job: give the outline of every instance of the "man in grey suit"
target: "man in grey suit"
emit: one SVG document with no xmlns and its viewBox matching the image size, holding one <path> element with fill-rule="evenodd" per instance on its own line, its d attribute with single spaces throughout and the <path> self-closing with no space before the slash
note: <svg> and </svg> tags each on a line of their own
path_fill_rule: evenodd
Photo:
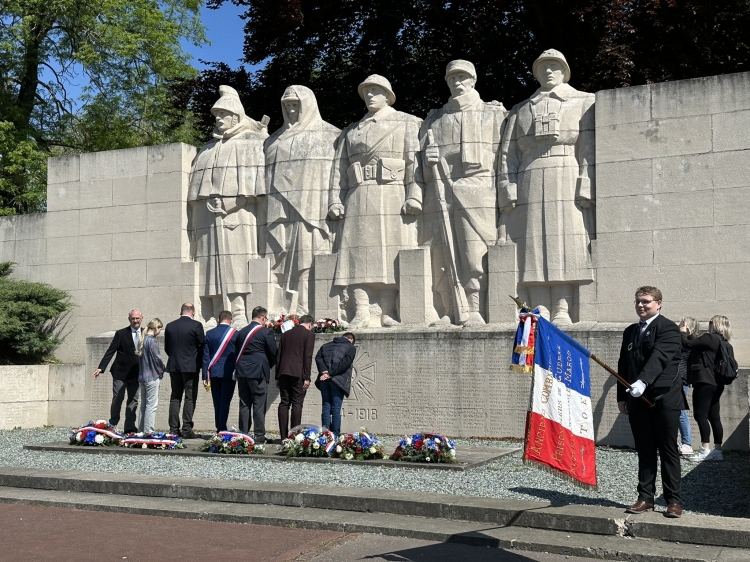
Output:
<svg viewBox="0 0 750 562">
<path fill-rule="evenodd" d="M 192 303 L 187 302 L 182 305 L 180 318 L 167 324 L 165 331 L 165 351 L 168 356 L 168 360 L 166 370 L 170 373 L 171 387 L 171 393 L 169 411 L 169 424 L 170 432 L 178 434 L 184 439 L 190 439 L 199 437 L 193 432 L 193 418 L 199 385 L 199 373 L 202 362 L 203 347 L 205 339 L 203 325 L 194 319 L 195 308 Z M 180 429 L 180 411 L 183 395 L 185 399 L 182 416 L 182 428 Z"/>
</svg>

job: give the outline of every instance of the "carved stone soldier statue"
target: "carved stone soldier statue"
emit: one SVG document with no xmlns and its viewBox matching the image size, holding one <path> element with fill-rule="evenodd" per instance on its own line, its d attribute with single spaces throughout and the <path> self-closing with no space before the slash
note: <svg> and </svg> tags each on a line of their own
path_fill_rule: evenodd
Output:
<svg viewBox="0 0 750 562">
<path fill-rule="evenodd" d="M 273 303 L 269 303 L 275 313 L 283 311 L 294 314 L 306 314 L 309 310 L 308 281 L 314 255 L 331 252 L 331 236 L 326 222 L 331 171 L 339 129 L 323 120 L 320 115 L 315 95 L 308 87 L 296 85 L 286 88 L 281 100 L 284 124 L 265 141 L 267 193 L 267 229 L 265 255 L 270 258 L 277 285 Z"/>
<path fill-rule="evenodd" d="M 329 215 L 332 219 L 344 219 L 339 237 L 334 286 L 348 289 L 349 298 L 353 298 L 356 309 L 350 324 L 354 326 L 396 326 L 398 288 L 395 267 L 399 249 L 416 246 L 415 217 L 422 211 L 422 191 L 415 179 L 418 168 L 417 155 L 420 118 L 392 109 L 396 97 L 388 80 L 378 75 L 370 75 L 358 88 L 359 95 L 365 101 L 368 112 L 363 118 L 347 127 L 339 138 L 332 178 Z M 370 303 L 379 305 L 382 317 L 377 321 L 370 318 Z"/>
<path fill-rule="evenodd" d="M 265 193 L 263 141 L 268 137 L 265 124 L 247 117 L 236 90 L 228 86 L 219 86 L 220 97 L 211 110 L 217 121 L 212 140 L 200 149 L 192 165 L 188 198 L 190 223 L 189 227 L 192 237 L 193 257 L 199 265 L 201 306 L 200 315 L 210 323 L 214 323 L 222 310 L 231 310 L 234 324 L 239 327 L 247 324 L 246 296 L 251 290 L 248 275 L 248 260 L 258 258 L 257 202 Z"/>
<path fill-rule="evenodd" d="M 571 306 L 576 302 L 579 285 L 593 280 L 590 250 L 590 239 L 593 233 L 595 132 L 594 125 L 594 95 L 578 91 L 568 84 L 571 73 L 565 57 L 558 51 L 551 49 L 544 52 L 533 64 L 533 72 L 541 87 L 528 99 L 514 107 L 508 116 L 502 140 L 502 157 L 499 187 L 501 212 L 508 214 L 508 234 L 518 245 L 520 284 L 527 288 L 530 303 L 551 307 L 553 322 L 559 325 L 571 324 Z"/>
<path fill-rule="evenodd" d="M 487 246 L 497 242 L 497 216 L 496 172 L 499 157 L 500 130 L 506 111 L 500 102 L 484 103 L 475 89 L 477 75 L 473 63 L 463 60 L 454 60 L 447 65 L 445 78 L 451 92 L 448 103 L 428 116 L 422 126 L 420 133 L 424 164 L 421 169 L 425 185 L 425 199 L 423 243 L 430 244 L 434 290 L 441 298 L 436 307 L 442 317 L 432 325 L 456 323 L 468 327 L 484 325 L 485 321 L 482 315 L 487 287 L 486 262 Z"/>
</svg>

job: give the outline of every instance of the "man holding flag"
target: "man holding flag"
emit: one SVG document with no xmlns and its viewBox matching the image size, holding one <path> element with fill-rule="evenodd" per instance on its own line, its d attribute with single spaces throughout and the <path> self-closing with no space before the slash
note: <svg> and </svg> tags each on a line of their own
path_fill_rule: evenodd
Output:
<svg viewBox="0 0 750 562">
<path fill-rule="evenodd" d="M 661 473 L 664 498 L 668 504 L 665 517 L 678 518 L 682 513 L 680 494 L 681 480 L 680 454 L 677 445 L 677 434 L 680 412 L 687 407 L 678 370 L 681 347 L 681 337 L 677 324 L 661 315 L 662 293 L 657 287 L 643 286 L 635 292 L 635 310 L 640 320 L 625 329 L 618 365 L 619 374 L 629 383 L 630 389 L 621 383 L 617 385 L 618 408 L 622 414 L 628 415 L 638 455 L 638 500 L 626 509 L 628 513 L 638 514 L 653 510 L 657 467 L 657 450 L 661 460 Z M 646 404 L 647 399 L 652 406 Z"/>
<path fill-rule="evenodd" d="M 232 376 L 235 366 L 236 357 L 233 339 L 236 332 L 231 326 L 233 314 L 229 311 L 222 311 L 219 315 L 219 325 L 206 333 L 203 355 L 202 368 L 202 378 L 205 389 L 211 392 L 215 413 L 215 424 L 217 432 L 226 431 L 229 411 L 235 388 L 235 381 Z"/>
</svg>

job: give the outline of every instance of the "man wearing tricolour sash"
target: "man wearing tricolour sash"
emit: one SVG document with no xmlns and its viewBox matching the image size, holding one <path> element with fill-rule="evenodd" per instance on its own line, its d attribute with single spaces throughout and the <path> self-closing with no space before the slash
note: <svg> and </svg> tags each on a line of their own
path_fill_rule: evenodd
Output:
<svg viewBox="0 0 750 562">
<path fill-rule="evenodd" d="M 239 424 L 241 432 L 249 435 L 251 410 L 253 423 L 254 439 L 256 444 L 265 444 L 265 427 L 266 400 L 271 367 L 275 366 L 277 349 L 277 344 L 272 332 L 264 326 L 267 319 L 267 310 L 257 305 L 252 312 L 252 322 L 234 336 L 233 343 L 238 350 L 234 376 L 237 380 L 240 403 Z"/>
<path fill-rule="evenodd" d="M 229 411 L 235 388 L 235 381 L 232 376 L 235 366 L 236 356 L 235 352 L 234 337 L 237 332 L 231 327 L 232 315 L 231 311 L 222 311 L 219 315 L 219 326 L 207 332 L 203 350 L 202 375 L 203 384 L 206 389 L 211 391 L 215 413 L 215 424 L 217 432 L 227 430 L 227 423 Z"/>
</svg>

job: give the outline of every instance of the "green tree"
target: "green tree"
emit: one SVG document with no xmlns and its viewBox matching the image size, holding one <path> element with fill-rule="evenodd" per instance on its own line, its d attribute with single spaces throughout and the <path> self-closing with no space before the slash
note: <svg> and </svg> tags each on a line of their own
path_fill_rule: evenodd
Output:
<svg viewBox="0 0 750 562">
<path fill-rule="evenodd" d="M 72 307 L 67 293 L 45 284 L 9 279 L 13 263 L 4 261 L 0 266 L 0 364 L 37 364 L 55 361 L 53 351 L 61 341 L 54 335 L 55 321 Z"/>
<path fill-rule="evenodd" d="M 195 142 L 195 131 L 190 113 L 176 109 L 172 86 L 198 75 L 180 45 L 182 39 L 198 44 L 205 43 L 204 29 L 199 18 L 202 0 L 3 0 L 0 4 L 0 121 L 5 138 L 12 138 L 11 145 L 27 143 L 27 152 L 57 153 L 103 150 L 178 141 Z M 17 158 L 10 157 L 6 142 L 0 146 L 0 202 L 6 214 L 39 210 L 38 195 L 43 190 L 34 158 L 27 173 L 19 173 Z M 74 98 L 70 88 L 77 83 L 84 83 L 81 97 Z"/>
<path fill-rule="evenodd" d="M 356 85 L 371 72 L 382 74 L 394 84 L 398 109 L 421 116 L 444 103 L 448 93 L 442 74 L 448 61 L 461 57 L 475 63 L 478 74 L 477 88 L 484 100 L 500 100 L 509 108 L 529 96 L 537 87 L 530 68 L 533 61 L 544 49 L 553 48 L 563 51 L 572 68 L 572 86 L 588 91 L 750 70 L 750 0 L 496 0 L 380 0 L 371 3 L 348 0 L 209 0 L 208 7 L 218 8 L 227 1 L 245 8 L 244 63 L 266 65 L 252 76 L 241 76 L 242 69 L 234 71 L 234 77 L 247 85 L 239 90 L 252 115 L 268 114 L 275 119 L 270 128 L 279 125 L 279 99 L 286 85 L 296 83 L 309 86 L 316 92 L 323 117 L 341 127 L 362 116 L 364 108 L 356 93 Z M 205 128 L 210 118 L 202 113 L 211 99 L 216 100 L 218 80 L 233 80 L 228 68 L 205 70 L 190 103 Z"/>
</svg>

